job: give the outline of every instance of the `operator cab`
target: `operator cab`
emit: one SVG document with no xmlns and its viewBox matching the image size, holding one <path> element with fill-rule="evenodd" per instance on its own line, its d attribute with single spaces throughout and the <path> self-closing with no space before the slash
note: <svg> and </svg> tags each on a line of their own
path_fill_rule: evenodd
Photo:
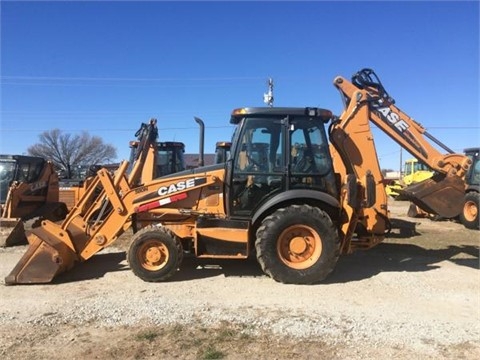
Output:
<svg viewBox="0 0 480 360">
<path fill-rule="evenodd" d="M 480 158 L 479 154 L 480 152 L 480 148 L 468 148 L 464 150 L 466 156 L 470 158 L 472 162 L 472 164 L 465 178 L 468 186 L 480 186 Z"/>
<path fill-rule="evenodd" d="M 218 164 L 226 162 L 230 157 L 231 146 L 231 142 L 220 141 L 216 143 L 214 164 Z"/>
<path fill-rule="evenodd" d="M 230 188 L 227 193 L 231 200 L 226 202 L 230 205 L 229 214 L 234 217 L 251 217 L 255 210 L 274 196 L 293 190 L 307 189 L 322 192 L 338 198 L 332 163 L 325 129 L 325 125 L 332 117 L 331 111 L 315 108 L 241 108 L 233 111 L 230 122 L 237 125 L 232 144 L 232 157 L 227 163 L 227 183 L 231 184 Z"/>
<path fill-rule="evenodd" d="M 157 150 L 156 161 L 156 165 L 155 163 L 153 178 L 157 178 L 179 172 L 184 171 L 186 167 L 184 156 L 185 144 L 181 142 L 172 142 L 157 142 L 156 145 Z M 139 141 L 131 141 L 130 144 L 131 151 L 129 161 L 129 168 L 126 173 L 129 173 L 133 167 L 133 165 L 137 156 L 138 152 Z"/>
</svg>

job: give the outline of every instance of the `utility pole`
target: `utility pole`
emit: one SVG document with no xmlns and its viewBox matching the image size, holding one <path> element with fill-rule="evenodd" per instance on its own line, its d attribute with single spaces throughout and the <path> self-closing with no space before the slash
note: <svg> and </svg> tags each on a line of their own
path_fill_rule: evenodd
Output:
<svg viewBox="0 0 480 360">
<path fill-rule="evenodd" d="M 264 98 L 263 102 L 269 106 L 269 107 L 273 107 L 274 98 L 273 93 L 273 79 L 271 78 L 269 78 L 267 82 L 268 88 L 268 92 L 263 94 L 265 95 L 262 97 Z"/>
<path fill-rule="evenodd" d="M 403 164 L 402 157 L 402 147 L 400 147 L 400 165 L 399 163 L 400 167 L 399 173 L 400 175 L 400 179 L 402 179 L 402 168 Z"/>
</svg>

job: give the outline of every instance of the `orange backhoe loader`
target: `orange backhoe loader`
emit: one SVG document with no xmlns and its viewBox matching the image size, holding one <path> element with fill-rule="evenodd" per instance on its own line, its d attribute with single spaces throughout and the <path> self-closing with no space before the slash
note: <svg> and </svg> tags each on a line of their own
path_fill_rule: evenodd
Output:
<svg viewBox="0 0 480 360">
<path fill-rule="evenodd" d="M 277 281 L 285 283 L 308 284 L 323 281 L 334 268 L 340 254 L 372 247 L 383 240 L 390 227 L 385 189 L 370 126 L 371 120 L 411 153 L 438 171 L 440 175 L 406 193 L 413 200 L 440 214 L 457 215 L 464 204 L 450 203 L 431 198 L 463 195 L 465 187 L 463 178 L 471 162 L 467 157 L 455 154 L 441 155 L 426 142 L 424 129 L 394 106 L 394 101 L 386 92 L 373 71 L 366 69 L 354 75 L 351 82 L 339 76 L 333 81 L 345 101 L 345 110 L 338 118 L 325 109 L 272 107 L 262 108 L 241 108 L 233 111 L 230 122 L 236 126 L 231 148 L 231 157 L 224 163 L 189 170 L 143 183 L 136 182 L 147 154 L 144 150 L 136 160 L 131 173 L 126 177 L 127 162 L 123 162 L 113 176 L 105 169 L 101 169 L 84 195 L 63 221 L 57 223 L 40 218 L 28 222 L 25 227 L 29 243 L 28 250 L 5 280 L 6 284 L 46 283 L 111 244 L 127 229 L 133 228 L 134 232 L 127 255 L 128 262 L 134 274 L 146 281 L 165 281 L 172 277 L 180 267 L 185 249 L 200 258 L 244 259 L 254 253 L 264 272 Z M 144 147 L 149 149 L 155 145 L 156 121 L 150 121 Z"/>
</svg>

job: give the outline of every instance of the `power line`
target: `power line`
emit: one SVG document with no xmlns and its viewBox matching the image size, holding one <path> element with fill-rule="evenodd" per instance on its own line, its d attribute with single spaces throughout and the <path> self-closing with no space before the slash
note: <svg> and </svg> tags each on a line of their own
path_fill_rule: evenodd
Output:
<svg viewBox="0 0 480 360">
<path fill-rule="evenodd" d="M 60 129 L 63 131 L 79 132 L 83 131 L 96 132 L 101 132 L 105 131 L 112 132 L 135 132 L 137 129 L 129 129 L 123 128 L 125 129 L 113 128 L 105 128 L 103 129 Z M 26 128 L 20 129 L 8 129 L 2 128 L 1 130 L 5 132 L 41 132 L 46 131 L 43 129 L 24 129 Z M 158 127 L 159 132 L 160 131 L 183 130 L 191 130 L 193 129 L 198 130 L 198 125 L 197 127 L 193 126 L 189 127 L 170 127 L 168 128 Z M 218 126 L 205 126 L 206 129 L 211 129 L 232 128 L 236 125 L 220 125 Z"/>
<path fill-rule="evenodd" d="M 179 85 L 165 84 L 122 84 L 121 87 L 140 88 L 183 88 L 187 87 L 190 88 L 223 87 L 226 85 L 214 84 L 177 84 Z M 79 84 L 57 83 L 21 83 L 1 82 L 1 85 L 18 86 L 50 86 L 73 87 L 119 87 L 119 84 L 86 84 L 77 83 Z M 246 84 L 235 84 L 236 88 L 237 87 L 249 86 Z"/>
<path fill-rule="evenodd" d="M 266 76 L 258 76 L 236 77 L 235 76 L 229 77 L 209 77 L 187 78 L 143 78 L 121 77 L 77 77 L 33 76 L 1 76 L 0 79 L 3 80 L 33 80 L 42 81 L 46 80 L 65 81 L 143 81 L 147 82 L 172 81 L 222 81 L 255 80 L 264 80 Z"/>
</svg>

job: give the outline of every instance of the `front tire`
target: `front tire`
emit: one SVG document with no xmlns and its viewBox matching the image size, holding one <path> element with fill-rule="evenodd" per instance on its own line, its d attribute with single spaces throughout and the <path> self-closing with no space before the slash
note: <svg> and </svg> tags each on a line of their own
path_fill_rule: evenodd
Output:
<svg viewBox="0 0 480 360">
<path fill-rule="evenodd" d="M 275 280 L 282 283 L 303 284 L 317 283 L 323 280 L 333 271 L 339 256 L 339 236 L 329 216 L 323 211 L 318 208 L 307 205 L 292 205 L 275 211 L 272 215 L 265 218 L 257 231 L 257 237 L 255 245 L 258 261 L 263 271 Z"/>
<path fill-rule="evenodd" d="M 162 227 L 148 226 L 137 232 L 133 237 L 127 256 L 130 267 L 134 274 L 143 280 L 149 282 L 159 282 L 168 280 L 176 273 L 183 259 L 183 249 L 181 243 L 174 233 L 167 229 Z"/>
<path fill-rule="evenodd" d="M 461 222 L 466 228 L 471 229 L 480 229 L 479 210 L 480 194 L 476 192 L 470 192 L 465 195 L 465 198 L 463 210 L 459 217 Z"/>
</svg>

